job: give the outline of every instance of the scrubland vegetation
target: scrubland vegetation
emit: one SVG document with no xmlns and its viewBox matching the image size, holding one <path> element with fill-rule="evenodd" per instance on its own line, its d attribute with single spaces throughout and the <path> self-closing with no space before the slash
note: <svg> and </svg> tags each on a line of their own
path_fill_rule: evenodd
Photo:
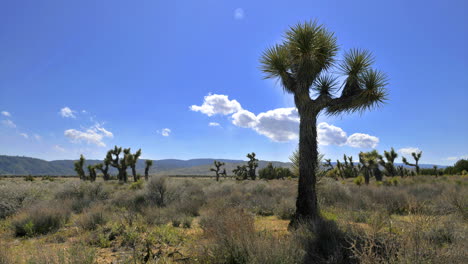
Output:
<svg viewBox="0 0 468 264">
<path fill-rule="evenodd" d="M 354 178 L 337 180 L 322 176 L 317 186 L 320 212 L 323 219 L 313 230 L 304 223 L 296 229 L 288 230 L 287 226 L 295 210 L 297 179 L 242 181 L 221 178 L 219 182 L 212 179 L 179 179 L 151 176 L 148 182 L 142 180 L 128 184 L 98 179 L 94 182 L 66 179 L 45 178 L 41 180 L 26 181 L 22 178 L 6 178 L 0 180 L 0 263 L 268 263 L 466 263 L 468 253 L 466 248 L 468 224 L 468 177 L 460 175 L 452 176 L 437 176 L 389 177 L 381 183 L 371 180 L 369 185 L 357 185 Z"/>
</svg>

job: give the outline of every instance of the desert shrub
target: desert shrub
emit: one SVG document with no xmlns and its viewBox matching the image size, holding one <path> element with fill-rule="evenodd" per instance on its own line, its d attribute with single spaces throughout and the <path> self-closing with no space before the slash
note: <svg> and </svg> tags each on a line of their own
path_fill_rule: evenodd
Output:
<svg viewBox="0 0 468 264">
<path fill-rule="evenodd" d="M 356 177 L 353 181 L 356 185 L 361 186 L 363 183 L 364 185 L 365 180 L 363 176 L 361 175 L 360 175 Z"/>
<path fill-rule="evenodd" d="M 77 218 L 76 222 L 77 226 L 85 230 L 94 230 L 100 226 L 105 224 L 107 222 L 108 218 L 107 213 L 103 205 L 100 206 L 95 206 L 86 210 Z"/>
<path fill-rule="evenodd" d="M 320 204 L 326 206 L 335 205 L 339 203 L 348 204 L 352 198 L 351 193 L 349 189 L 346 185 L 329 178 L 323 178 L 321 183 L 318 187 L 318 197 Z"/>
<path fill-rule="evenodd" d="M 275 215 L 276 215 L 281 219 L 286 220 L 290 220 L 295 212 L 295 200 L 288 197 L 287 199 L 286 197 L 276 206 L 275 211 Z"/>
<path fill-rule="evenodd" d="M 219 208 L 212 208 L 203 215 L 200 224 L 204 233 L 204 237 L 212 242 L 206 247 L 200 257 L 202 263 L 280 263 L 301 263 L 303 258 L 304 252 L 300 246 L 292 236 L 287 236 L 280 239 L 276 236 L 262 232 L 256 232 L 254 226 L 254 219 L 253 215 L 241 209 L 217 207 Z"/>
<path fill-rule="evenodd" d="M 96 263 L 96 254 L 94 249 L 85 246 L 81 244 L 74 244 L 67 249 L 61 249 L 57 250 L 45 247 L 38 248 L 32 252 L 27 259 L 25 263 L 32 264 L 92 264 Z"/>
<path fill-rule="evenodd" d="M 173 182 L 168 186 L 169 192 L 168 199 L 167 203 L 177 211 L 183 214 L 193 216 L 198 216 L 200 208 L 206 203 L 206 196 L 201 186 L 198 184 L 191 181 L 185 181 L 181 182 Z"/>
<path fill-rule="evenodd" d="M 165 206 L 167 202 L 169 193 L 168 194 L 167 178 L 168 177 L 159 176 L 155 177 L 151 177 L 151 178 L 147 184 L 146 189 L 146 194 L 147 200 L 150 204 L 155 205 L 161 207 Z"/>
<path fill-rule="evenodd" d="M 185 228 L 190 228 L 192 225 L 192 221 L 194 220 L 190 217 L 185 217 L 182 221 L 182 226 Z"/>
<path fill-rule="evenodd" d="M 173 219 L 172 222 L 171 221 L 173 227 L 178 227 L 182 224 L 181 223 L 180 219 Z"/>
<path fill-rule="evenodd" d="M 94 183 L 79 181 L 81 182 L 74 182 L 66 184 L 60 190 L 55 193 L 55 198 L 61 200 L 68 200 L 72 201 L 72 208 L 75 213 L 80 213 L 84 209 L 88 207 L 95 202 L 106 200 L 110 197 L 109 190 L 101 183 Z"/>
<path fill-rule="evenodd" d="M 25 176 L 24 179 L 26 181 L 31 181 L 31 182 L 35 180 L 35 178 L 33 176 L 29 175 L 27 176 Z"/>
<path fill-rule="evenodd" d="M 133 182 L 131 183 L 130 188 L 132 190 L 138 190 L 142 189 L 144 185 L 144 181 L 141 179 L 137 180 L 139 181 Z"/>
<path fill-rule="evenodd" d="M 10 182 L 5 181 L 0 187 L 0 219 L 4 218 L 8 216 L 12 215 L 22 208 L 38 202 L 39 201 L 44 200 L 47 193 L 47 189 L 45 189 L 39 184 L 27 182 L 20 183 Z"/>
<path fill-rule="evenodd" d="M 63 206 L 63 203 L 60 207 L 56 205 L 52 204 L 41 204 L 30 208 L 26 209 L 18 216 L 12 221 L 12 225 L 14 232 L 16 236 L 29 236 L 29 237 L 37 235 L 45 234 L 56 231 L 66 223 L 70 215 L 71 211 L 68 205 Z"/>
</svg>

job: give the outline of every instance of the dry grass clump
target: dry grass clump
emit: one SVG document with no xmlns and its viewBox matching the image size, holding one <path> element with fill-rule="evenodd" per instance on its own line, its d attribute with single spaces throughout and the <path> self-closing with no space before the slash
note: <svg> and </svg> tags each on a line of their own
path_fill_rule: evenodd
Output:
<svg viewBox="0 0 468 264">
<path fill-rule="evenodd" d="M 70 207 L 65 203 L 60 205 L 57 203 L 42 203 L 24 210 L 12 220 L 11 224 L 14 231 L 15 235 L 20 237 L 25 236 L 31 237 L 33 236 L 45 234 L 56 231 L 66 223 L 70 217 L 71 211 Z"/>
<path fill-rule="evenodd" d="M 227 208 L 220 207 L 216 208 L 212 208 L 203 215 L 200 224 L 204 233 L 204 237 L 209 240 L 209 244 L 202 250 L 200 260 L 201 263 L 256 263 L 260 264 L 267 263 L 301 263 L 304 253 L 301 247 L 292 236 L 278 237 L 265 232 L 256 232 L 254 224 L 254 218 L 252 214 L 238 208 Z"/>
</svg>

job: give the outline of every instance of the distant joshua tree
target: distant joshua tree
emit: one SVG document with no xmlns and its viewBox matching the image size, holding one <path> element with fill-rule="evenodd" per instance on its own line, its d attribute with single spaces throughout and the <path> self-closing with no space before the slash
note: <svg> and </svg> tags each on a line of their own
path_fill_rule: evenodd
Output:
<svg viewBox="0 0 468 264">
<path fill-rule="evenodd" d="M 303 220 L 310 220 L 317 223 L 321 219 L 317 203 L 316 180 L 316 175 L 318 164 L 317 125 L 317 118 L 324 110 L 327 114 L 334 115 L 352 112 L 360 112 L 377 107 L 386 100 L 386 76 L 381 72 L 370 68 L 374 60 L 369 51 L 361 50 L 352 50 L 344 54 L 344 58 L 337 69 L 345 79 L 343 85 L 339 85 L 337 77 L 329 74 L 336 71 L 336 56 L 338 52 L 338 47 L 335 35 L 324 27 L 315 22 L 306 22 L 290 27 L 284 36 L 284 42 L 269 48 L 264 52 L 261 58 L 262 70 L 265 74 L 265 78 L 279 79 L 285 91 L 294 95 L 294 99 L 300 119 L 299 132 L 299 173 L 298 194 L 296 202 L 296 212 L 290 224 L 291 228 Z M 340 96 L 336 96 L 336 92 L 342 87 Z"/>
<path fill-rule="evenodd" d="M 79 160 L 74 162 L 74 169 L 77 173 L 80 179 L 82 180 L 86 180 L 86 176 L 83 167 L 84 167 L 85 159 L 83 155 L 81 153 Z"/>
<path fill-rule="evenodd" d="M 151 160 L 146 160 L 145 163 L 145 180 L 148 181 L 149 177 L 149 170 L 152 165 L 153 165 L 153 161 Z"/>
<path fill-rule="evenodd" d="M 126 162 L 131 168 L 133 177 L 135 182 L 139 180 L 138 178 L 139 178 L 136 172 L 136 165 L 140 156 L 141 156 L 141 149 L 137 150 L 135 154 L 131 154 L 129 148 L 128 154 L 125 155 Z"/>
<path fill-rule="evenodd" d="M 256 178 L 256 169 L 258 166 L 258 159 L 255 158 L 256 154 L 253 152 L 248 154 L 247 153 L 247 158 L 249 158 L 248 165 L 247 165 L 249 169 L 248 174 L 249 172 L 249 177 L 253 180 L 257 179 Z"/>
<path fill-rule="evenodd" d="M 127 160 L 127 155 L 130 154 L 130 148 L 126 149 L 123 149 L 123 157 L 119 157 L 122 152 L 122 147 L 119 147 L 115 146 L 114 149 L 109 150 L 107 153 L 106 158 L 110 161 L 110 165 L 118 170 L 118 180 L 120 181 L 127 182 L 127 167 L 128 169 Z"/>
<path fill-rule="evenodd" d="M 216 173 L 216 181 L 219 181 L 219 179 L 221 167 L 225 165 L 225 163 L 224 162 L 216 161 L 215 159 L 214 164 L 215 168 L 211 168 L 210 171 L 212 171 Z M 225 174 L 225 169 L 224 172 Z"/>
<path fill-rule="evenodd" d="M 378 164 L 379 158 L 380 156 L 376 150 L 374 150 L 370 152 L 360 152 L 359 156 L 360 162 L 362 165 L 362 170 L 364 174 L 365 182 L 367 184 L 369 184 L 370 179 L 373 175 L 375 177 L 377 181 L 382 181 L 382 174 L 379 168 L 379 162 Z"/>
<path fill-rule="evenodd" d="M 384 152 L 384 156 L 387 161 L 384 160 L 383 157 L 380 157 L 380 161 L 379 162 L 385 169 L 387 175 L 392 177 L 397 175 L 397 170 L 394 165 L 394 162 L 398 155 L 392 147 L 391 150 L 389 152 L 385 151 Z"/>
<path fill-rule="evenodd" d="M 108 181 L 110 178 L 110 176 L 108 172 L 111 161 L 107 158 L 105 158 L 103 163 L 100 163 L 95 165 L 95 169 L 96 169 L 102 172 L 104 181 Z"/>
<path fill-rule="evenodd" d="M 338 160 L 337 159 L 336 167 L 340 176 L 344 179 L 345 178 L 354 178 L 358 176 L 358 169 L 354 164 L 352 156 L 348 156 L 344 153 L 344 162 L 342 163 Z M 330 160 L 328 160 L 327 165 L 332 167 Z"/>
<path fill-rule="evenodd" d="M 89 180 L 92 182 L 94 182 L 96 179 L 97 174 L 96 176 L 95 166 L 91 165 L 89 165 L 87 166 L 89 173 Z"/>
<path fill-rule="evenodd" d="M 412 152 L 411 154 L 415 161 L 415 163 L 413 164 L 408 162 L 406 158 L 404 157 L 402 157 L 402 162 L 406 165 L 410 166 L 415 167 L 416 171 L 416 173 L 418 176 L 420 172 L 419 161 L 422 155 L 422 151 L 421 151 L 418 153 Z"/>
<path fill-rule="evenodd" d="M 232 171 L 236 176 L 236 179 L 239 180 L 247 180 L 249 176 L 247 167 L 248 166 L 244 165 L 239 166 L 238 164 L 237 168 Z"/>
</svg>

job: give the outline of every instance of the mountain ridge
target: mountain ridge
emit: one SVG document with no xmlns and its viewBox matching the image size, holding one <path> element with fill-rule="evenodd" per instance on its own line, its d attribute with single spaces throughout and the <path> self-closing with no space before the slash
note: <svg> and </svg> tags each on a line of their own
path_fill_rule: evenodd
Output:
<svg viewBox="0 0 468 264">
<path fill-rule="evenodd" d="M 21 156 L 16 156 L 0 155 L 0 175 L 41 175 L 64 176 L 69 176 L 76 175 L 73 164 L 75 160 L 56 160 L 48 161 L 36 158 Z M 226 163 L 225 167 L 228 174 L 233 174 L 231 171 L 239 165 L 247 164 L 246 160 L 226 159 L 198 158 L 185 160 L 177 159 L 169 159 L 153 160 L 153 165 L 150 170 L 150 174 L 163 175 L 213 175 L 214 173 L 209 169 L 213 167 L 213 161 L 216 160 Z M 292 163 L 287 162 L 259 160 L 259 169 L 264 168 L 270 161 L 276 167 L 291 167 Z M 139 159 L 137 165 L 137 173 L 144 175 L 145 159 Z M 97 164 L 102 162 L 102 160 L 94 160 L 86 160 L 85 166 Z M 420 168 L 432 168 L 434 164 L 420 164 Z M 117 174 L 117 169 L 110 167 L 110 174 Z M 438 165 L 439 168 L 444 168 L 447 166 Z M 395 165 L 404 165 L 400 163 L 395 163 Z M 334 166 L 337 163 L 331 162 Z"/>
</svg>

